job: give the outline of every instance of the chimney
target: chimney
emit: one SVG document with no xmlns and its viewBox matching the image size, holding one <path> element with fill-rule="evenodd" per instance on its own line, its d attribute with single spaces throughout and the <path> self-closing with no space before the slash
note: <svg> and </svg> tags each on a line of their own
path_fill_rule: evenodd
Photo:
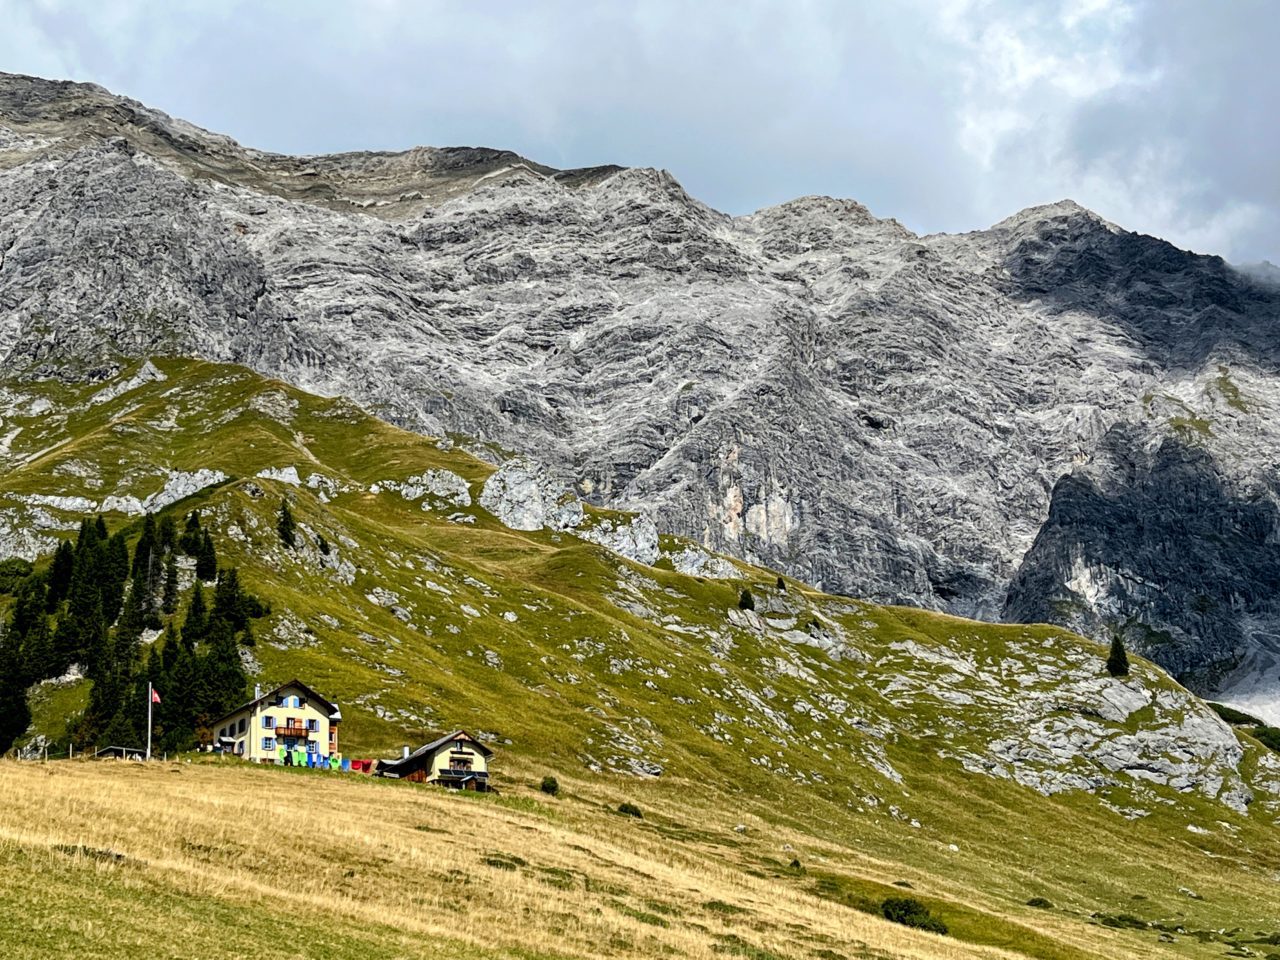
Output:
<svg viewBox="0 0 1280 960">
<path fill-rule="evenodd" d="M 261 684 L 255 684 L 254 693 L 254 699 L 257 700 L 262 697 Z"/>
<path fill-rule="evenodd" d="M 403 749 L 403 758 L 408 759 L 410 755 L 410 749 L 408 745 L 404 745 L 402 749 Z"/>
</svg>

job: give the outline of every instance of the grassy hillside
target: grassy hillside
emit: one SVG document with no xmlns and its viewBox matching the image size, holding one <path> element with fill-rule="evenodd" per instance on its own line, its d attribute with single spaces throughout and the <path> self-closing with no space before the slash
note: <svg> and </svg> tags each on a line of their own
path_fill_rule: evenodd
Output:
<svg viewBox="0 0 1280 960">
<path fill-rule="evenodd" d="M 1280 771 L 1259 743 L 1237 741 L 1204 706 L 1143 660 L 1125 682 L 1105 677 L 1103 648 L 1054 628 L 982 624 L 822 595 L 757 568 L 723 581 L 631 562 L 568 533 L 511 531 L 475 503 L 490 466 L 446 444 L 394 429 L 340 400 L 316 398 L 234 367 L 166 360 L 95 387 L 13 382 L 0 397 L 0 537 L 12 549 L 46 550 L 86 508 L 185 488 L 185 476 L 208 470 L 170 510 L 199 509 L 250 589 L 273 605 L 246 657 L 264 685 L 298 676 L 342 705 L 347 756 L 385 756 L 438 730 L 463 726 L 495 745 L 504 796 L 476 801 L 408 786 L 221 764 L 4 766 L 0 856 L 10 904 L 47 935 L 44 951 L 121 957 L 170 943 L 171 910 L 207 956 L 346 956 L 455 955 L 460 943 L 505 956 L 1000 956 L 999 949 L 1036 958 L 1267 955 L 1278 920 Z M 84 706 L 83 681 L 34 689 L 32 732 L 58 744 L 68 713 Z M 953 932 L 944 940 L 887 924 L 869 913 L 904 891 L 929 903 Z M 469 507 L 421 490 L 424 471 L 451 471 L 469 484 Z M 288 496 L 302 534 L 295 551 L 280 544 L 274 515 Z M 320 915 L 321 947 L 298 949 L 300 902 Z M 540 799 L 530 786 L 547 773 L 571 786 L 566 800 Z M 290 891 L 278 891 L 306 851 L 314 870 Z M 611 813 L 624 800 L 646 811 L 641 823 Z M 81 904 L 86 915 L 72 927 L 55 919 Z M 118 511 L 107 514 L 111 529 L 140 519 Z M 742 588 L 756 596 L 755 611 L 737 609 Z M 123 908 L 130 923 L 115 930 L 104 919 Z"/>
</svg>

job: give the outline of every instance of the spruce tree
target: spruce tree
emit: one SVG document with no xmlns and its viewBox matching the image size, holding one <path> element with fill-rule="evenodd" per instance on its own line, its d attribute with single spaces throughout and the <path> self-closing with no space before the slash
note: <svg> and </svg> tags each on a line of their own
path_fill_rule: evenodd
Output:
<svg viewBox="0 0 1280 960">
<path fill-rule="evenodd" d="M 16 739 L 24 734 L 30 724 L 31 716 L 27 699 L 27 685 L 24 681 L 20 653 L 17 646 L 17 638 L 7 631 L 0 638 L 0 755 L 9 750 Z"/>
<path fill-rule="evenodd" d="M 29 685 L 57 675 L 57 666 L 54 654 L 52 632 L 46 615 L 40 612 L 28 629 L 23 639 L 21 660 L 25 682 Z"/>
<path fill-rule="evenodd" d="M 171 551 L 167 556 L 165 562 L 165 576 L 162 599 L 162 610 L 164 614 L 171 615 L 176 612 L 178 600 L 178 574 L 176 562 L 174 555 Z"/>
<path fill-rule="evenodd" d="M 119 531 L 109 539 L 103 549 L 100 570 L 103 613 L 107 623 L 113 623 L 119 615 L 124 597 L 124 588 L 130 573 L 130 563 L 127 544 L 123 531 Z"/>
<path fill-rule="evenodd" d="M 169 554 L 175 550 L 177 538 L 176 524 L 171 514 L 166 513 L 158 520 L 156 537 L 158 547 L 161 552 Z"/>
<path fill-rule="evenodd" d="M 1129 676 L 1130 669 L 1127 654 L 1120 634 L 1116 632 L 1113 636 L 1109 655 L 1106 662 L 1107 670 L 1112 677 Z"/>
<path fill-rule="evenodd" d="M 83 546 L 77 550 L 66 610 L 59 619 L 54 638 L 56 669 L 60 674 L 75 662 L 86 662 L 96 655 L 106 626 L 102 600 L 103 592 L 100 580 L 100 552 L 90 524 L 84 528 L 91 531 Z"/>
<path fill-rule="evenodd" d="M 201 537 L 196 560 L 196 574 L 198 579 L 207 582 L 214 580 L 217 575 L 217 558 L 212 538 L 207 531 L 203 531 Z"/>
<path fill-rule="evenodd" d="M 199 511 L 191 511 L 186 518 L 183 532 L 178 541 L 178 547 L 187 555 L 193 557 L 198 555 L 202 540 L 202 532 Z"/>
<path fill-rule="evenodd" d="M 281 540 L 288 548 L 293 549 L 296 544 L 296 524 L 286 498 L 282 498 L 277 528 Z"/>
<path fill-rule="evenodd" d="M 153 514 L 147 513 L 144 518 L 143 530 L 135 547 L 132 566 L 130 573 L 136 577 L 141 569 L 148 569 L 152 560 L 152 556 L 157 550 L 157 535 L 155 519 Z"/>
<path fill-rule="evenodd" d="M 94 523 L 95 534 L 98 541 L 104 541 L 108 539 L 108 532 L 104 517 L 100 514 L 98 514 Z"/>
<path fill-rule="evenodd" d="M 211 622 L 207 651 L 201 659 L 203 679 L 203 695 L 207 698 L 197 719 L 197 726 L 205 726 L 224 712 L 233 708 L 243 701 L 247 679 L 232 626 L 223 619 Z"/>
<path fill-rule="evenodd" d="M 241 588 L 237 568 L 229 567 L 219 571 L 211 611 L 211 619 L 219 619 L 226 620 L 235 632 L 247 626 L 248 616 L 245 606 L 245 596 Z"/>
<path fill-rule="evenodd" d="M 208 629 L 208 614 L 202 585 L 198 579 L 193 589 L 192 596 L 182 628 L 182 640 L 189 650 L 193 650 L 197 644 L 205 639 Z"/>
<path fill-rule="evenodd" d="M 189 746 L 195 737 L 197 706 L 207 699 L 202 690 L 203 675 L 198 660 L 184 639 L 175 645 L 175 653 L 172 666 L 166 673 L 165 690 L 172 692 L 169 696 L 161 695 L 166 706 L 166 721 L 168 725 L 167 742 L 170 749 L 181 749 Z"/>
<path fill-rule="evenodd" d="M 94 546 L 101 540 L 106 540 L 105 530 L 100 534 L 98 525 L 92 520 L 86 518 L 81 521 L 75 546 L 75 554 L 78 555 Z"/>
<path fill-rule="evenodd" d="M 10 622 L 10 629 L 20 638 L 26 637 L 37 623 L 45 620 L 48 606 L 47 597 L 46 577 L 36 572 L 25 579 L 16 589 L 13 610 Z M 41 676 L 35 679 L 45 678 Z"/>
<path fill-rule="evenodd" d="M 140 636 L 146 616 L 137 593 L 132 591 L 127 599 L 117 627 L 107 638 L 100 656 L 93 665 L 88 677 L 93 681 L 82 734 L 83 741 L 103 746 L 113 744 L 136 746 L 141 743 L 138 733 L 142 726 L 139 710 L 145 706 L 137 686 L 140 649 Z"/>
<path fill-rule="evenodd" d="M 64 540 L 59 544 L 49 568 L 46 608 L 49 612 L 53 612 L 61 601 L 66 598 L 72 577 L 74 562 L 74 551 L 70 542 Z"/>
</svg>

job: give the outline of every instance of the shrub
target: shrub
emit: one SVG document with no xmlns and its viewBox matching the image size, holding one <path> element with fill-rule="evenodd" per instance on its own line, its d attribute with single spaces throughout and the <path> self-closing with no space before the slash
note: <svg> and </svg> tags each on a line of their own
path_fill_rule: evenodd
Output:
<svg viewBox="0 0 1280 960">
<path fill-rule="evenodd" d="M 558 796 L 560 788 L 557 779 L 551 776 L 547 776 L 542 779 L 540 786 L 540 790 L 545 794 L 552 796 Z"/>
<path fill-rule="evenodd" d="M 779 591 L 786 592 L 786 584 L 784 578 L 781 576 L 777 576 L 776 586 Z"/>
<path fill-rule="evenodd" d="M 1264 722 L 1258 718 L 1223 704 L 1212 702 L 1206 702 L 1208 706 L 1216 712 L 1225 722 L 1234 725 L 1265 726 Z"/>
<path fill-rule="evenodd" d="M 1253 730 L 1253 735 L 1261 742 L 1275 752 L 1280 753 L 1280 728 L 1267 726 L 1263 726 Z"/>
<path fill-rule="evenodd" d="M 793 858 L 789 865 L 789 869 L 796 872 L 804 872 L 804 868 L 798 858 Z"/>
<path fill-rule="evenodd" d="M 755 604 L 754 597 L 749 589 L 743 589 L 740 594 L 738 605 L 740 609 L 747 610 L 755 610 Z"/>
<path fill-rule="evenodd" d="M 1026 904 L 1031 907 L 1041 909 L 1053 909 L 1053 903 L 1044 897 L 1036 896 L 1028 900 Z"/>
<path fill-rule="evenodd" d="M 629 802 L 624 802 L 618 806 L 617 811 L 619 814 L 639 819 L 643 819 L 643 814 L 639 807 Z"/>
<path fill-rule="evenodd" d="M 317 546 L 321 554 L 328 557 L 331 553 L 331 548 L 326 538 L 322 535 L 317 535 Z"/>
<path fill-rule="evenodd" d="M 881 912 L 885 919 L 902 925 L 945 935 L 948 931 L 946 924 L 939 918 L 932 915 L 927 907 L 917 899 L 909 897 L 893 897 L 884 900 L 881 906 Z"/>
</svg>

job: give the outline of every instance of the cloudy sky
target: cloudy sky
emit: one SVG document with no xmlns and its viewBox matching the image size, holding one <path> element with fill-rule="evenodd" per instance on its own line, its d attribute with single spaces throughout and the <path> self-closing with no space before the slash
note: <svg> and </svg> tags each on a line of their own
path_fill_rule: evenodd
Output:
<svg viewBox="0 0 1280 960">
<path fill-rule="evenodd" d="M 922 232 L 982 228 L 1024 206 L 1071 197 L 1124 226 L 1239 262 L 1280 259 L 1280 3 L 1269 0 L 965 0 L 646 2 L 435 2 L 431 0 L 222 0 L 90 3 L 83 0 L 0 0 L 0 70 L 92 81 L 257 147 L 289 152 L 463 144 L 505 147 L 558 167 L 610 162 L 668 168 L 696 197 L 736 214 L 809 193 L 851 197 Z"/>
</svg>

